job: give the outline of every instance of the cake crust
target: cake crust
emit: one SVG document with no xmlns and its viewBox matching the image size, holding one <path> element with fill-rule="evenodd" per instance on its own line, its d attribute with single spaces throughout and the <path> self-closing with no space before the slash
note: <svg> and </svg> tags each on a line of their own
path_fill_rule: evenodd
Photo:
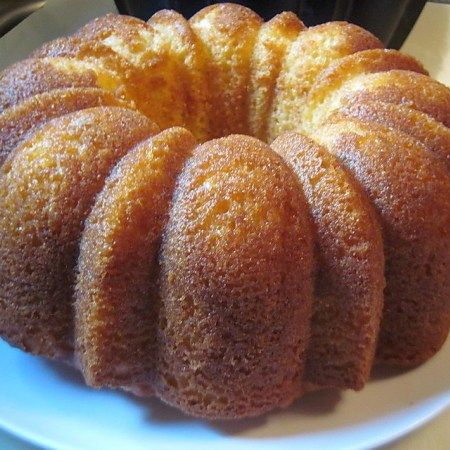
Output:
<svg viewBox="0 0 450 450">
<path fill-rule="evenodd" d="M 383 304 L 383 290 L 385 286 L 383 245 L 379 223 L 369 200 L 352 177 L 340 165 L 337 159 L 324 148 L 305 136 L 295 133 L 286 133 L 275 140 L 271 145 L 288 163 L 293 169 L 301 183 L 313 218 L 318 265 L 316 277 L 311 323 L 311 336 L 306 355 L 305 381 L 310 389 L 331 387 L 361 389 L 369 378 L 374 359 Z"/>
<path fill-rule="evenodd" d="M 327 147 L 356 178 L 374 204 L 382 223 L 386 263 L 386 288 L 377 355 L 379 361 L 407 366 L 417 365 L 427 360 L 440 348 L 448 335 L 450 320 L 450 238 L 450 181 L 446 166 L 417 141 L 404 134 L 395 132 L 375 123 L 362 122 L 355 119 L 338 120 L 322 128 L 315 136 L 320 142 Z"/>
<path fill-rule="evenodd" d="M 157 131 L 156 126 L 139 113 L 128 109 L 116 107 L 99 107 L 76 112 L 51 121 L 13 151 L 0 170 L 0 334 L 13 344 L 36 354 L 54 358 L 71 359 L 73 349 L 73 321 L 72 302 L 76 260 L 78 255 L 78 244 L 84 221 L 105 178 L 116 161 L 138 142 Z"/>
<path fill-rule="evenodd" d="M 80 246 L 80 254 L 77 271 L 78 275 L 75 300 L 77 353 L 87 382 L 92 386 L 104 386 L 149 392 L 152 388 L 150 373 L 154 373 L 154 360 L 158 307 L 157 276 L 159 271 L 157 257 L 161 233 L 167 221 L 173 192 L 178 175 L 196 143 L 192 134 L 183 128 L 170 128 L 140 143 L 121 160 L 108 178 L 88 217 Z"/>
<path fill-rule="evenodd" d="M 124 102 L 108 92 L 97 88 L 70 88 L 66 89 L 55 89 L 51 91 L 38 94 L 24 100 L 17 105 L 7 109 L 0 115 L 0 167 L 11 151 L 23 140 L 31 133 L 50 120 L 68 113 L 88 108 L 100 106 L 121 106 L 132 108 L 132 104 Z"/>
<path fill-rule="evenodd" d="M 234 418 L 257 415 L 274 408 L 290 404 L 300 393 L 303 368 L 303 356 L 309 336 L 309 321 L 312 293 L 313 244 L 310 220 L 305 200 L 294 175 L 280 157 L 262 142 L 247 136 L 233 135 L 226 138 L 210 141 L 196 148 L 180 178 L 161 248 L 161 309 L 158 338 L 158 366 L 155 390 L 162 399 L 194 415 L 211 418 Z"/>
</svg>

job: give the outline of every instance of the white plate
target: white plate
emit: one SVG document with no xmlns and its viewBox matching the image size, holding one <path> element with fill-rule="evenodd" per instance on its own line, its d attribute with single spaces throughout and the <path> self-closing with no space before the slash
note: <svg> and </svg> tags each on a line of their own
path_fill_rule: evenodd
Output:
<svg viewBox="0 0 450 450">
<path fill-rule="evenodd" d="M 0 426 L 25 439 L 39 445 L 63 450 L 140 449 L 176 450 L 231 449 L 236 450 L 254 447 L 262 450 L 276 448 L 280 450 L 306 448 L 310 450 L 327 448 L 340 449 L 356 449 L 369 448 L 387 443 L 420 426 L 450 406 L 450 339 L 440 353 L 423 366 L 406 372 L 388 373 L 378 370 L 370 383 L 360 393 L 348 392 L 340 394 L 332 391 L 312 394 L 298 401 L 287 410 L 269 414 L 261 418 L 242 421 L 214 423 L 190 418 L 156 400 L 142 401 L 118 392 L 91 390 L 84 385 L 78 373 L 67 368 L 25 354 L 13 349 L 0 340 Z"/>
</svg>

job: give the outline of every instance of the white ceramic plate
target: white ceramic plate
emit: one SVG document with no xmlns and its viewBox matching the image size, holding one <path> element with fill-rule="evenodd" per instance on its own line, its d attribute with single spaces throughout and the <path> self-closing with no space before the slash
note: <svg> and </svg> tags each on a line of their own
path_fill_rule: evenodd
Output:
<svg viewBox="0 0 450 450">
<path fill-rule="evenodd" d="M 235 422 L 212 423 L 190 418 L 156 400 L 142 401 L 118 392 L 91 390 L 85 386 L 79 374 L 65 367 L 44 361 L 13 349 L 0 340 L 0 426 L 24 439 L 39 445 L 63 450 L 140 449 L 176 450 L 247 449 L 253 447 L 263 450 L 276 448 L 280 450 L 306 448 L 310 450 L 329 448 L 346 450 L 369 448 L 387 443 L 427 422 L 450 405 L 450 340 L 437 356 L 422 366 L 410 371 L 394 373 L 378 370 L 369 384 L 360 393 L 348 392 L 340 394 L 332 391 L 312 394 L 298 401 L 287 410 L 269 414 L 261 418 Z"/>
</svg>

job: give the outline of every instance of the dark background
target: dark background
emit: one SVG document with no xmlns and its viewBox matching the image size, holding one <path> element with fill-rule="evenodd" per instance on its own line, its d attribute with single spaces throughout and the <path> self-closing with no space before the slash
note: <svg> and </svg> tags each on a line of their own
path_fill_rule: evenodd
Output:
<svg viewBox="0 0 450 450">
<path fill-rule="evenodd" d="M 276 0 L 272 1 L 264 0 L 233 1 L 248 6 L 257 12 L 267 20 L 279 12 L 289 10 L 295 12 L 303 21 L 308 26 L 332 20 L 345 20 L 358 24 L 377 35 L 388 47 L 399 48 L 410 31 L 427 0 Z M 134 15 L 146 20 L 156 11 L 163 8 L 174 9 L 182 13 L 185 17 L 189 17 L 203 7 L 218 2 L 203 0 L 116 0 L 119 11 L 124 14 Z M 44 5 L 45 0 L 0 0 L 0 36 L 7 32 L 32 12 Z M 450 3 L 450 0 L 437 0 L 442 3 Z"/>
</svg>

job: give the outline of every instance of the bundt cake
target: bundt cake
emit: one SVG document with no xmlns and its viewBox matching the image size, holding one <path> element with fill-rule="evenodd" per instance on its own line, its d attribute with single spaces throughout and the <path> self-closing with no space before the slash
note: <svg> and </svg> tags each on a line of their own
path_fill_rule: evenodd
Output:
<svg viewBox="0 0 450 450">
<path fill-rule="evenodd" d="M 232 3 L 209 6 L 187 20 L 174 11 L 160 11 L 147 22 L 115 14 L 93 20 L 72 36 L 55 39 L 0 74 L 0 336 L 13 345 L 34 354 L 61 360 L 79 368 L 90 386 L 120 388 L 145 396 L 154 395 L 190 414 L 210 419 L 252 417 L 288 404 L 307 391 L 325 388 L 362 389 L 375 362 L 410 367 L 424 362 L 438 351 L 450 332 L 450 89 L 431 79 L 418 61 L 397 51 L 383 49 L 379 39 L 353 24 L 334 22 L 308 28 L 292 13 L 281 13 L 266 23 L 252 10 Z"/>
</svg>

